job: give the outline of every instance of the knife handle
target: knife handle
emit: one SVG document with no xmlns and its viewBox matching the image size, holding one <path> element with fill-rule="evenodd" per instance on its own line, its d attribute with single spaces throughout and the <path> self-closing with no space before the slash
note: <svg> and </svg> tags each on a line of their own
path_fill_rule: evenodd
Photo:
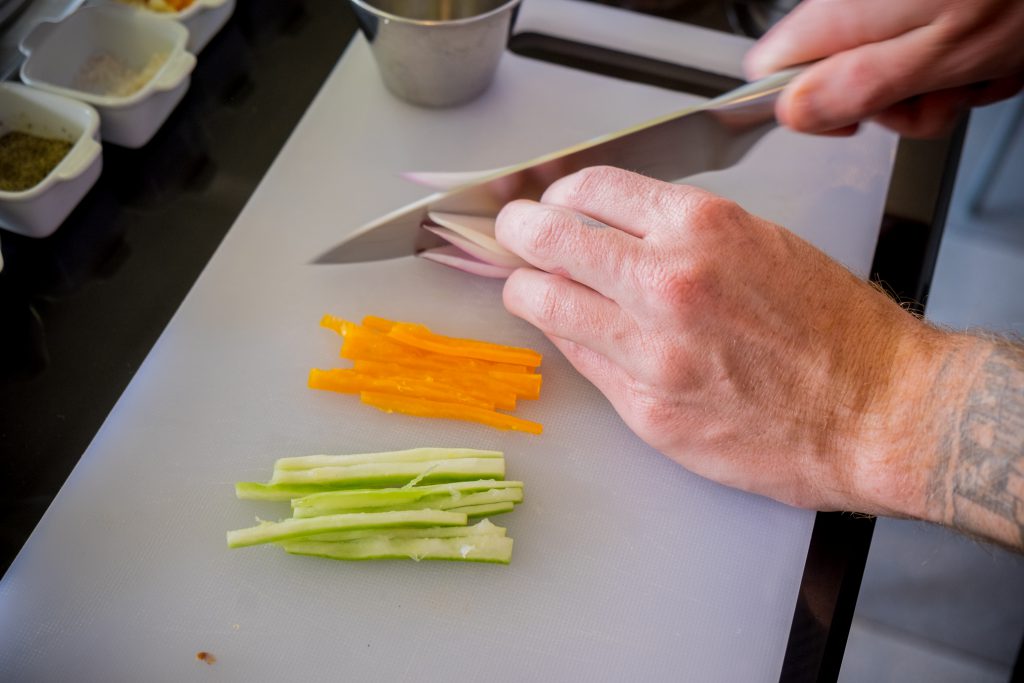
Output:
<svg viewBox="0 0 1024 683">
<path fill-rule="evenodd" d="M 723 118 L 745 127 L 770 120 L 774 117 L 774 106 L 781 92 L 800 74 L 814 62 L 791 67 L 739 87 L 709 101 L 704 104 L 701 109 L 723 115 Z"/>
</svg>

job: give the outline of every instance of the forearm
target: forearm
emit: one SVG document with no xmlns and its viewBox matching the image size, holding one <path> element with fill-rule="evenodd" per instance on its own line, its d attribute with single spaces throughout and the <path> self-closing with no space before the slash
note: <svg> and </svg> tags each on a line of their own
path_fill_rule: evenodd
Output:
<svg viewBox="0 0 1024 683">
<path fill-rule="evenodd" d="M 1024 347 L 1006 341 L 965 334 L 930 331 L 929 351 L 917 350 L 917 361 L 900 380 L 903 388 L 894 393 L 888 411 L 896 418 L 887 424 L 888 433 L 881 433 L 866 458 L 863 481 L 874 484 L 864 489 L 867 506 L 880 513 L 921 518 L 1024 551 Z"/>
<path fill-rule="evenodd" d="M 979 535 L 1024 551 L 1024 348 L 1004 341 L 979 339 L 976 347 L 979 357 L 967 365 L 963 392 L 951 411 L 948 427 L 939 441 L 926 489 L 927 518 L 969 533 Z"/>
</svg>

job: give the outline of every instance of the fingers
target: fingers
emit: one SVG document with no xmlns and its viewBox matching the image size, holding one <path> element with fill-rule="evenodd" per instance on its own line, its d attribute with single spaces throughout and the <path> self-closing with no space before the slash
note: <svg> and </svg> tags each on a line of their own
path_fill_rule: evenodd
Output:
<svg viewBox="0 0 1024 683">
<path fill-rule="evenodd" d="M 500 244 L 518 255 L 537 268 L 575 281 L 610 298 L 615 298 L 622 291 L 621 280 L 641 258 L 645 247 L 642 241 L 624 231 L 606 225 L 578 212 L 559 206 L 552 206 L 520 199 L 505 206 L 496 218 L 495 233 Z"/>
<path fill-rule="evenodd" d="M 1024 81 L 1019 77 L 1011 77 L 929 93 L 897 103 L 876 116 L 875 121 L 902 135 L 913 138 L 932 138 L 947 135 L 970 107 L 987 105 L 1016 95 L 1022 88 Z"/>
<path fill-rule="evenodd" d="M 581 375 L 597 388 L 608 400 L 616 411 L 632 429 L 636 429 L 634 415 L 636 408 L 632 403 L 634 392 L 630 390 L 635 384 L 630 375 L 621 367 L 598 352 L 572 341 L 555 336 L 548 336 L 551 341 Z"/>
<path fill-rule="evenodd" d="M 813 66 L 794 80 L 781 95 L 777 104 L 776 113 L 781 123 L 798 131 L 814 133 L 828 131 L 853 124 L 875 115 L 910 97 L 936 89 L 936 60 L 921 35 L 913 32 L 882 42 L 869 44 L 834 55 Z"/>
<path fill-rule="evenodd" d="M 896 104 L 875 116 L 875 121 L 906 137 L 925 139 L 938 137 L 948 134 L 969 107 L 971 95 L 969 88 L 957 88 L 922 95 Z"/>
<path fill-rule="evenodd" d="M 496 237 L 501 244 L 540 269 L 572 279 L 624 305 L 634 300 L 643 288 L 643 275 L 639 271 L 648 260 L 649 247 L 643 240 L 654 230 L 664 232 L 694 223 L 702 200 L 711 195 L 698 189 L 664 183 L 640 175 L 609 167 L 592 167 L 558 180 L 548 188 L 540 202 L 517 201 L 504 206 L 496 221 Z"/>
<path fill-rule="evenodd" d="M 586 215 L 598 221 L 617 228 L 637 237 L 644 237 L 653 229 L 669 223 L 678 223 L 689 211 L 693 198 L 706 193 L 696 188 L 668 183 L 617 168 L 605 166 L 597 166 L 585 169 L 557 180 L 549 186 L 541 199 L 541 203 L 565 207 Z"/>
<path fill-rule="evenodd" d="M 571 341 L 611 359 L 627 358 L 637 346 L 638 330 L 631 317 L 613 301 L 578 283 L 558 275 L 531 269 L 518 269 L 507 279 L 503 292 L 504 305 L 509 312 L 527 321 L 548 335 Z"/>
<path fill-rule="evenodd" d="M 905 2 L 886 0 L 808 0 L 797 6 L 788 16 L 769 31 L 747 54 L 744 61 L 744 68 L 749 78 L 760 78 L 786 67 L 819 59 L 866 44 L 884 41 L 926 24 L 930 20 L 926 13 L 927 3 Z"/>
</svg>

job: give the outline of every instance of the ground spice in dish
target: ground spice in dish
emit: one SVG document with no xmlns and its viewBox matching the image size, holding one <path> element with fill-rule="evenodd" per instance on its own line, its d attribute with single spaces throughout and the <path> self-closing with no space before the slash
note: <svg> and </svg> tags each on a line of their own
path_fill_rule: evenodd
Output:
<svg viewBox="0 0 1024 683">
<path fill-rule="evenodd" d="M 23 191 L 32 188 L 43 180 L 60 162 L 72 148 L 72 143 L 63 140 L 46 138 L 17 131 L 5 133 L 0 139 L 0 190 L 11 192 Z"/>
<path fill-rule="evenodd" d="M 125 97 L 132 95 L 149 83 L 167 59 L 167 53 L 153 53 L 141 70 L 137 70 L 126 64 L 115 55 L 103 52 L 92 55 L 82 67 L 75 79 L 73 87 L 83 91 L 102 96 Z"/>
</svg>

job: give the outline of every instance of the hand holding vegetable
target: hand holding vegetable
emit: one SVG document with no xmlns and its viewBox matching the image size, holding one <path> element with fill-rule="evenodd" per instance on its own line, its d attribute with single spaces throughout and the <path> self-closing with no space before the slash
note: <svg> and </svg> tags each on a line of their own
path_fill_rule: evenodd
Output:
<svg viewBox="0 0 1024 683">
<path fill-rule="evenodd" d="M 902 134 L 919 138 L 942 134 L 965 109 L 1011 97 L 1024 85 L 1024 2 L 1009 0 L 806 0 L 764 37 L 746 56 L 747 76 L 758 78 L 783 67 L 819 59 L 823 60 L 796 79 L 781 96 L 776 109 L 779 121 L 799 131 L 824 132 L 851 126 L 871 117 Z"/>
<path fill-rule="evenodd" d="M 799 506 L 912 516 L 950 523 L 1023 547 L 1024 511 L 1024 433 L 996 461 L 1016 467 L 1006 514 L 974 510 L 957 518 L 956 500 L 974 486 L 979 497 L 999 482 L 983 467 L 957 484 L 966 459 L 953 441 L 961 409 L 983 385 L 985 363 L 1002 358 L 994 344 L 972 337 L 942 333 L 922 322 L 793 233 L 747 213 L 733 203 L 693 187 L 671 185 L 613 168 L 590 168 L 555 182 L 538 202 L 518 201 L 507 205 L 497 217 L 498 242 L 536 267 L 516 270 L 505 283 L 504 300 L 508 310 L 540 328 L 584 376 L 594 382 L 639 437 L 689 469 L 713 480 Z M 1024 353 L 1005 358 L 1009 384 L 1018 398 L 1009 405 L 1024 425 Z"/>
</svg>

